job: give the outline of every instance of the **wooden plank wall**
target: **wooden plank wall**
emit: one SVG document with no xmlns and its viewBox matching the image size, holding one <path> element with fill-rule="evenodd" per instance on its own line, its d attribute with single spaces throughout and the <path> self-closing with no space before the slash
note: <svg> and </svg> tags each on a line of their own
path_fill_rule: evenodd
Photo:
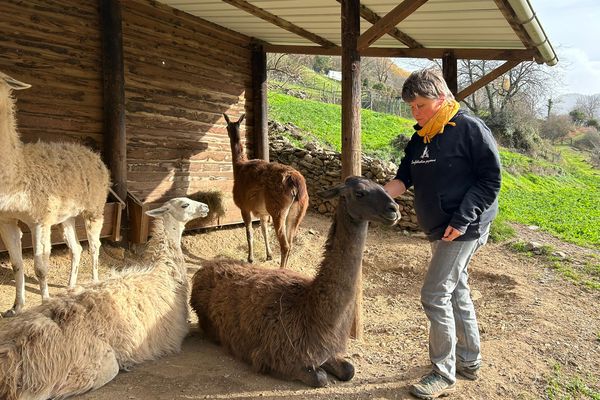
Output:
<svg viewBox="0 0 600 400">
<path fill-rule="evenodd" d="M 231 198 L 233 179 L 229 144 L 222 112 L 236 118 L 245 111 L 247 117 L 244 125 L 247 149 L 252 149 L 251 55 L 250 38 L 149 0 L 122 0 L 123 34 L 125 70 L 128 189 L 143 202 L 153 205 L 177 196 L 192 195 L 198 191 L 213 189 L 221 190 L 225 196 L 228 213 L 217 224 L 241 223 L 241 217 Z M 98 1 L 60 0 L 0 0 L 0 70 L 24 82 L 32 84 L 32 88 L 14 93 L 17 98 L 18 126 L 24 141 L 76 141 L 87 145 L 98 151 L 103 151 L 102 72 L 100 22 Z"/>
<path fill-rule="evenodd" d="M 236 118 L 245 111 L 248 121 L 252 121 L 251 64 L 251 52 L 249 38 L 224 29 L 201 19 L 160 4 L 143 0 L 129 0 L 123 3 L 123 38 L 125 69 L 128 177 L 128 190 L 145 203 L 159 203 L 169 198 L 193 194 L 199 191 L 213 189 L 221 190 L 225 196 L 228 214 L 218 222 L 222 224 L 240 221 L 240 215 L 231 198 L 233 179 L 229 141 L 222 112 Z M 247 123 L 244 130 L 249 138 L 252 134 L 251 125 Z"/>
<path fill-rule="evenodd" d="M 30 1 L 10 0 L 0 0 L 0 70 L 17 79 L 32 85 L 29 89 L 16 92 L 18 126 L 23 141 L 73 141 L 83 143 L 97 150 L 102 148 L 102 123 L 101 48 L 98 7 L 96 1 L 62 0 L 35 0 Z"/>
</svg>

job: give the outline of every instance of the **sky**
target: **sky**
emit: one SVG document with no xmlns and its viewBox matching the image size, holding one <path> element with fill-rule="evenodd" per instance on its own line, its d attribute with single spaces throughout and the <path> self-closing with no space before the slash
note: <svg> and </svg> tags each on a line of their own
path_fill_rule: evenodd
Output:
<svg viewBox="0 0 600 400">
<path fill-rule="evenodd" d="M 559 65 L 555 66 L 563 76 L 563 85 L 558 89 L 558 93 L 576 93 L 588 95 L 600 94 L 600 0 L 576 0 L 572 1 L 558 0 L 529 0 L 532 7 L 537 16 L 559 59 Z"/>
</svg>

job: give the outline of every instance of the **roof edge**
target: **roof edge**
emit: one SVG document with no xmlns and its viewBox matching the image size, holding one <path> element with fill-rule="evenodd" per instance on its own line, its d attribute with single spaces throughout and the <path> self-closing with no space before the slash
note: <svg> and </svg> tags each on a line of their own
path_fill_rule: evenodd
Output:
<svg viewBox="0 0 600 400">
<path fill-rule="evenodd" d="M 529 1 L 530 0 L 507 0 L 518 19 L 520 24 L 530 37 L 534 43 L 535 48 L 537 49 L 543 60 L 549 67 L 557 64 L 558 58 L 542 26 Z"/>
</svg>

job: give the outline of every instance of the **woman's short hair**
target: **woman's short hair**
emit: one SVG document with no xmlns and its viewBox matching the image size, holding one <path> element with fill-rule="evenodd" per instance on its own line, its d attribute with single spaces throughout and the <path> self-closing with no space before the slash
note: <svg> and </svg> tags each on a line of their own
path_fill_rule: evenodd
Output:
<svg viewBox="0 0 600 400">
<path fill-rule="evenodd" d="M 403 85 L 402 92 L 402 99 L 406 102 L 414 101 L 417 96 L 432 99 L 438 99 L 441 95 L 445 95 L 446 98 L 454 99 L 454 97 L 443 77 L 442 71 L 436 67 L 431 67 L 412 72 Z"/>
</svg>

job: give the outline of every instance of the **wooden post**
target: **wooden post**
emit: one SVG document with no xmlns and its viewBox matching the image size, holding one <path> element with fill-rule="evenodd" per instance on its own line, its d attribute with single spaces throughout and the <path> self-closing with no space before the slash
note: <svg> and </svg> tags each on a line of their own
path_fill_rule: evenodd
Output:
<svg viewBox="0 0 600 400">
<path fill-rule="evenodd" d="M 268 115 L 267 102 L 267 68 L 266 53 L 261 45 L 256 45 L 252 51 L 252 78 L 253 100 L 253 116 L 254 158 L 269 161 Z"/>
<path fill-rule="evenodd" d="M 360 34 L 360 0 L 342 0 L 341 5 L 342 35 L 342 128 L 342 178 L 344 179 L 349 176 L 361 174 L 361 90 L 360 67 L 360 56 L 357 49 L 357 45 Z M 363 335 L 362 306 L 362 271 L 359 275 L 357 286 L 358 287 L 355 307 L 355 318 L 351 333 L 353 337 L 360 340 Z"/>
<path fill-rule="evenodd" d="M 127 199 L 127 170 L 126 147 L 125 104 L 124 75 L 121 16 L 121 6 L 119 0 L 100 0 L 102 48 L 103 80 L 104 133 L 105 137 L 103 152 L 104 159 L 110 169 L 114 192 L 122 199 Z"/>
<path fill-rule="evenodd" d="M 442 59 L 443 75 L 445 80 L 452 94 L 456 95 L 458 91 L 457 63 L 457 59 L 453 52 L 445 52 Z"/>
</svg>

